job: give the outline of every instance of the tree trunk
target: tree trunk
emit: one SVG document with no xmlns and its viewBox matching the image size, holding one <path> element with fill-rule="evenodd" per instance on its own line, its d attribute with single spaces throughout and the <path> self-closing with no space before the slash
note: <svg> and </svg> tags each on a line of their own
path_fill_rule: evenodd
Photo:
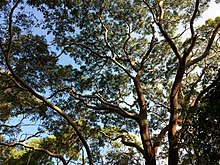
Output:
<svg viewBox="0 0 220 165">
<path fill-rule="evenodd" d="M 141 122 L 139 124 L 141 137 L 144 150 L 145 154 L 144 157 L 145 155 L 145 164 L 148 165 L 156 165 L 155 151 L 154 150 L 152 146 L 152 145 L 149 134 L 148 127 L 147 119 L 141 119 Z"/>
<path fill-rule="evenodd" d="M 139 107 L 140 107 L 139 119 L 138 123 L 140 128 L 140 132 L 142 143 L 144 150 L 145 156 L 144 154 L 146 165 L 156 165 L 155 152 L 152 146 L 151 139 L 150 139 L 147 116 L 147 109 L 145 100 L 142 87 L 141 88 L 141 83 L 140 79 L 142 72 L 143 71 L 139 71 L 137 76 L 134 80 L 134 82 L 138 98 Z"/>
<path fill-rule="evenodd" d="M 170 98 L 170 114 L 169 129 L 168 134 L 169 144 L 168 165 L 178 165 L 178 156 L 179 146 L 180 142 L 178 132 L 177 134 L 178 118 L 179 101 L 178 97 L 181 84 L 185 70 L 185 63 L 186 59 L 184 58 L 182 59 L 181 59 L 177 73 L 175 79 L 174 83 L 172 87 Z"/>
<path fill-rule="evenodd" d="M 177 123 L 178 115 L 177 113 L 172 113 L 170 119 L 170 123 L 168 135 L 169 141 L 169 148 L 168 161 L 168 165 L 178 165 L 178 161 L 179 157 L 178 159 L 179 142 L 179 137 L 178 139 L 176 131 L 177 127 Z"/>
</svg>

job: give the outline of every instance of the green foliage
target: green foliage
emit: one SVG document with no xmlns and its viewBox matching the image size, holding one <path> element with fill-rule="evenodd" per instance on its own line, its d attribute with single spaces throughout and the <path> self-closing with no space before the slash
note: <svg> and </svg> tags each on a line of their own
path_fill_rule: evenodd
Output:
<svg viewBox="0 0 220 165">
<path fill-rule="evenodd" d="M 194 135 L 196 139 L 195 144 L 195 151 L 199 153 L 199 157 L 197 161 L 197 164 L 218 164 L 220 160 L 218 155 L 219 155 L 220 142 L 219 139 L 220 133 L 218 128 L 220 123 L 219 124 L 220 118 L 219 119 L 220 113 L 219 111 L 220 107 L 220 95 L 219 84 L 220 86 L 219 75 L 216 79 L 216 81 L 218 81 L 214 88 L 207 94 L 203 100 L 203 104 L 201 106 L 198 110 L 199 111 L 198 116 L 194 124 L 195 128 Z"/>
<path fill-rule="evenodd" d="M 218 74 L 215 78 L 212 84 L 213 84 L 211 89 L 205 96 L 202 100 L 198 108 L 196 108 L 196 112 L 193 121 L 190 125 L 188 125 L 190 131 L 186 135 L 186 141 L 188 149 L 187 148 L 188 153 L 182 158 L 184 164 L 188 164 L 191 163 L 200 165 L 201 164 L 205 164 L 209 165 L 214 164 L 218 164 L 219 162 L 219 139 L 220 133 L 218 128 L 220 119 L 219 118 L 220 113 L 219 115 L 220 102 L 219 98 L 220 94 L 219 87 L 220 84 L 219 73 Z"/>
<path fill-rule="evenodd" d="M 14 164 L 23 165 L 24 163 L 27 164 L 45 164 L 51 162 L 49 163 L 54 164 L 54 161 L 44 153 L 31 150 L 32 149 L 26 149 L 23 147 L 18 147 L 20 146 L 13 148 L 6 148 L 4 151 L 4 158 L 1 163 L 7 165 Z M 26 143 L 27 145 L 37 147 L 41 147 L 43 144 L 45 142 L 39 139 L 35 138 L 36 139 L 32 139 Z"/>
<path fill-rule="evenodd" d="M 218 142 L 214 136 L 217 125 L 214 121 L 220 121 L 212 115 L 218 113 L 218 102 L 212 93 L 203 100 L 205 106 L 200 105 L 198 112 L 190 111 L 193 103 L 202 91 L 207 88 L 217 74 L 220 59 L 218 33 L 211 44 L 210 39 L 219 22 L 220 17 L 206 20 L 205 24 L 192 29 L 192 22 L 200 18 L 203 12 L 208 8 L 210 0 L 201 0 L 196 11 L 196 2 L 188 1 L 165 1 L 162 9 L 158 0 L 136 0 L 130 1 L 116 0 L 102 1 L 92 0 L 88 1 L 76 0 L 53 0 L 49 1 L 35 0 L 28 0 L 19 3 L 11 17 L 10 13 L 17 1 L 0 1 L 1 12 L 0 19 L 0 41 L 1 45 L 0 54 L 0 132 L 5 142 L 10 143 L 20 140 L 31 146 L 44 148 L 51 152 L 61 154 L 66 160 L 78 162 L 86 160 L 83 153 L 85 147 L 74 128 L 72 128 L 64 116 L 67 115 L 76 125 L 79 131 L 86 140 L 91 149 L 95 164 L 142 164 L 145 158 L 142 151 L 146 142 L 140 130 L 149 131 L 149 137 L 152 149 L 157 141 L 160 134 L 170 121 L 169 117 L 171 112 L 172 92 L 177 88 L 174 84 L 175 79 L 181 84 L 177 92 L 177 114 L 184 122 L 189 115 L 198 117 L 195 136 L 202 141 L 198 145 L 195 141 L 195 146 L 188 145 L 189 151 L 193 148 L 198 151 L 199 157 L 211 157 L 219 154 L 211 148 L 207 154 L 207 149 L 214 143 L 216 148 Z M 4 156 L 6 164 L 25 164 L 28 160 L 30 164 L 45 163 L 49 161 L 56 163 L 53 158 L 47 156 L 46 154 L 21 147 L 8 149 Z M 159 143 L 163 153 L 158 159 L 164 158 L 168 153 L 166 136 L 164 134 Z M 186 123 L 181 123 L 177 133 L 181 135 L 182 141 L 187 142 L 187 136 L 184 129 L 189 127 Z M 26 125 L 36 125 L 39 132 L 31 133 L 25 130 Z M 185 38 L 181 37 L 184 27 L 191 34 Z M 142 128 L 142 119 L 147 119 L 146 128 Z M 180 162 L 189 161 L 183 153 L 178 154 L 184 158 Z M 124 140 L 136 145 L 136 148 L 125 144 Z M 183 69 L 183 76 L 178 79 L 180 69 Z M 212 136 L 202 139 L 204 134 L 211 134 Z M 182 58 L 189 49 L 190 53 L 186 57 Z M 55 111 L 58 106 L 62 111 Z M 206 126 L 202 121 L 207 119 Z M 35 135 L 42 137 L 34 139 Z M 180 56 L 175 52 L 176 47 Z M 210 50 L 206 49 L 210 43 Z M 146 105 L 146 112 L 142 109 Z M 180 67 L 185 58 L 184 65 Z M 207 52 L 207 57 L 202 55 Z M 201 57 L 197 62 L 192 62 Z M 184 145 L 179 145 L 182 150 Z M 213 89 L 216 93 L 218 89 Z"/>
</svg>

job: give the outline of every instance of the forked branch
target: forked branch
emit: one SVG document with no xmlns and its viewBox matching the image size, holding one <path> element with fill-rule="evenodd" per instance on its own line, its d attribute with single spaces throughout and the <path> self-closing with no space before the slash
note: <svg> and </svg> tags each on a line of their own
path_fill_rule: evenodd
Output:
<svg viewBox="0 0 220 165">
<path fill-rule="evenodd" d="M 215 38 L 219 31 L 220 27 L 220 23 L 218 23 L 218 24 L 215 28 L 213 32 L 211 37 L 209 38 L 208 43 L 204 52 L 202 55 L 192 60 L 187 63 L 187 67 L 188 67 L 197 63 L 205 58 L 209 55 L 211 48 Z"/>
</svg>

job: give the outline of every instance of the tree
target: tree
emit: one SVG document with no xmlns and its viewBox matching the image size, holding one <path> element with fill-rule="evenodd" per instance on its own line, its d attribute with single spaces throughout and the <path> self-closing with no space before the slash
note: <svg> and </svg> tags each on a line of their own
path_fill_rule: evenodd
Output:
<svg viewBox="0 0 220 165">
<path fill-rule="evenodd" d="M 188 126 L 197 112 L 196 108 L 201 99 L 209 90 L 213 75 L 216 75 L 219 61 L 219 38 L 220 18 L 206 20 L 204 25 L 195 28 L 194 23 L 208 7 L 209 1 L 205 0 L 185 1 L 151 1 L 145 0 L 123 1 L 114 0 L 104 1 L 34 1 L 30 0 L 24 1 L 19 0 L 10 2 L 6 1 L 1 2 L 2 20 L 0 37 L 1 55 L 0 61 L 1 69 L 1 91 L 4 95 L 0 96 L 4 103 L 9 107 L 6 114 L 12 118 L 19 118 L 20 122 L 16 125 L 11 126 L 8 117 L 2 121 L 1 133 L 7 142 L 0 142 L 1 145 L 11 147 L 24 142 L 45 131 L 62 139 L 65 134 L 73 140 L 64 140 L 69 148 L 77 146 L 73 153 L 69 154 L 70 149 L 62 150 L 62 140 L 57 142 L 57 148 L 51 156 L 60 152 L 63 164 L 67 164 L 74 158 L 80 160 L 85 164 L 84 150 L 86 152 L 89 164 L 98 163 L 118 164 L 120 159 L 122 164 L 139 164 L 143 161 L 149 165 L 155 165 L 157 160 L 168 157 L 168 165 L 175 165 L 182 161 L 180 157 L 185 149 L 186 135 L 189 130 Z M 39 131 L 22 139 L 23 118 L 28 118 L 30 123 L 36 123 L 39 127 Z M 6 129 L 19 128 L 16 135 L 7 134 Z M 65 58 L 68 64 L 62 63 Z M 80 152 L 81 156 L 76 155 Z"/>
<path fill-rule="evenodd" d="M 192 150 L 193 151 L 189 151 L 188 157 L 186 157 L 184 161 L 190 162 L 194 162 L 191 164 L 219 164 L 220 159 L 219 158 L 219 139 L 220 133 L 218 129 L 219 123 L 219 116 L 220 102 L 219 98 L 220 90 L 219 92 L 220 79 L 219 72 L 216 78 L 211 84 L 209 87 L 210 89 L 209 91 L 202 100 L 200 104 L 197 108 L 197 112 L 194 117 L 192 124 L 190 126 L 192 131 L 187 134 L 187 142 L 192 146 L 188 148 Z M 195 153 L 194 155 L 191 153 Z"/>
</svg>

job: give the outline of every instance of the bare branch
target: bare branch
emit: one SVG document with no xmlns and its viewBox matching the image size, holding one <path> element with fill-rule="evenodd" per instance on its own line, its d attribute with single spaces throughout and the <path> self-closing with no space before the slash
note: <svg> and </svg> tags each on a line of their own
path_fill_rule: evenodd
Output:
<svg viewBox="0 0 220 165">
<path fill-rule="evenodd" d="M 118 66 L 125 71 L 130 78 L 134 79 L 134 77 L 127 68 L 117 61 L 115 57 L 112 57 L 111 60 Z"/>
<path fill-rule="evenodd" d="M 22 125 L 23 120 L 27 117 L 23 116 L 21 120 L 16 124 L 14 125 L 0 124 L 0 127 L 4 127 L 15 128 L 19 126 L 21 123 Z"/>
<path fill-rule="evenodd" d="M 107 47 L 107 49 L 108 47 L 111 53 L 112 53 L 112 57 L 110 59 L 118 66 L 126 72 L 129 77 L 133 79 L 134 77 L 126 67 L 125 67 L 117 61 L 115 56 L 116 54 L 112 47 L 109 45 L 108 38 L 108 31 L 109 31 L 105 24 L 104 23 L 102 19 L 102 16 L 104 8 L 104 1 L 103 4 L 101 8 L 100 9 L 100 15 L 99 19 L 102 26 L 104 30 L 104 41 Z"/>
<path fill-rule="evenodd" d="M 194 36 L 191 38 L 192 40 L 190 45 L 188 49 L 187 50 L 185 49 L 183 54 L 183 58 L 186 59 L 189 54 L 190 54 L 194 47 L 196 42 L 197 36 L 196 34 L 195 36 Z"/>
<path fill-rule="evenodd" d="M 39 131 L 33 134 L 29 134 L 25 133 L 21 134 L 19 138 L 19 142 L 24 142 L 34 137 L 38 137 L 38 135 L 45 132 L 46 131 Z M 23 137 L 24 135 L 24 139 Z M 23 139 L 22 140 L 22 138 L 23 138 Z"/>
<path fill-rule="evenodd" d="M 71 90 L 71 88 L 67 88 L 69 87 L 65 88 L 59 89 L 53 93 L 48 97 L 47 98 L 47 99 L 51 99 L 52 98 L 56 95 L 61 92 L 65 92 L 69 93 L 67 91 Z"/>
<path fill-rule="evenodd" d="M 127 36 L 128 36 L 123 45 L 123 49 L 126 56 L 127 60 L 132 68 L 137 72 L 138 72 L 138 68 L 136 67 L 135 66 L 133 62 L 129 56 L 129 54 L 126 49 L 127 44 L 130 38 L 131 38 L 131 34 L 132 32 L 129 25 L 128 26 L 128 31 Z"/>
<path fill-rule="evenodd" d="M 158 22 L 155 14 L 154 13 L 154 12 L 151 6 L 144 0 L 143 1 L 146 5 L 150 11 L 153 17 L 154 22 L 157 23 Z"/>
<path fill-rule="evenodd" d="M 160 11 L 159 23 L 160 22 L 162 22 L 164 17 L 164 10 L 163 6 L 164 0 L 160 0 L 159 4 L 158 4 Z"/>
</svg>

